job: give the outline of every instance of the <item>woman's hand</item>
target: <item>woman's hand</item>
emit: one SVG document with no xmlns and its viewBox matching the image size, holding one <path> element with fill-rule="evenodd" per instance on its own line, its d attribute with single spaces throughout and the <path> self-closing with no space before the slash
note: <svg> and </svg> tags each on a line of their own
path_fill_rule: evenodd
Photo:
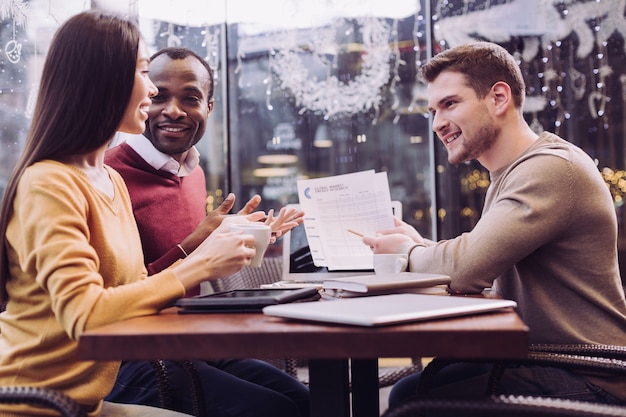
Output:
<svg viewBox="0 0 626 417">
<path fill-rule="evenodd" d="M 233 193 L 229 193 L 222 203 L 215 209 L 207 214 L 207 215 L 191 234 L 186 237 L 180 244 L 184 248 L 185 252 L 189 253 L 196 249 L 210 234 L 217 230 L 226 218 L 250 216 L 259 220 L 264 219 L 265 215 L 262 211 L 256 212 L 255 211 L 261 201 L 261 197 L 258 195 L 253 196 L 237 214 L 229 214 L 235 202 L 236 197 Z"/>
<path fill-rule="evenodd" d="M 249 264 L 256 251 L 254 247 L 254 235 L 219 231 L 224 225 L 223 223 L 219 228 L 200 244 L 192 253 L 173 269 L 181 283 L 188 289 L 193 287 L 204 281 L 216 279 L 234 274 Z"/>
</svg>

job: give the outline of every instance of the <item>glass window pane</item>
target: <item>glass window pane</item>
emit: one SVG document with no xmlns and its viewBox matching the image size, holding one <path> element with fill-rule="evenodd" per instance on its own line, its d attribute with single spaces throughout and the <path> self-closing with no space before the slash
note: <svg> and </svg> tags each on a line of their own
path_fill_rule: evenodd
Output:
<svg viewBox="0 0 626 417">
<path fill-rule="evenodd" d="M 21 153 L 25 142 L 35 102 L 40 74 L 51 37 L 59 24 L 70 16 L 84 10 L 84 0 L 68 0 L 51 10 L 51 3 L 42 1 L 18 2 L 10 6 L 0 8 L 0 195 L 4 194 L 5 187 L 16 161 Z"/>
<path fill-rule="evenodd" d="M 227 3 L 229 22 L 229 97 L 230 153 L 232 188 L 244 201 L 255 193 L 263 195 L 265 209 L 297 202 L 296 180 L 349 173 L 365 170 L 386 171 L 389 179 L 392 199 L 402 201 L 405 218 L 427 236 L 431 235 L 431 212 L 432 174 L 428 119 L 425 115 L 424 89 L 417 77 L 417 69 L 426 57 L 426 23 L 419 2 L 395 1 L 386 2 L 360 2 L 359 7 L 346 7 L 346 1 L 328 1 L 324 5 L 279 1 L 282 7 L 274 8 L 273 18 L 249 10 L 255 7 L 249 1 L 244 8 L 236 1 Z M 250 12 L 238 17 L 237 12 L 243 10 Z"/>
</svg>

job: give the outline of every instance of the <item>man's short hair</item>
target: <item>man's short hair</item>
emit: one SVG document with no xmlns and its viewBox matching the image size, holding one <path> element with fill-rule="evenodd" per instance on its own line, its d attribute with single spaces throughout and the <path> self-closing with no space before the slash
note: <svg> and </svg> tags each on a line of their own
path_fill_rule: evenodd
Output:
<svg viewBox="0 0 626 417">
<path fill-rule="evenodd" d="M 440 52 L 422 67 L 421 71 L 424 79 L 428 82 L 432 82 L 444 71 L 451 71 L 460 73 L 465 76 L 468 86 L 476 92 L 477 96 L 482 98 L 486 96 L 496 82 L 503 81 L 510 86 L 516 108 L 522 108 L 525 96 L 525 83 L 519 65 L 514 58 L 505 48 L 490 42 L 477 42 L 462 45 Z"/>
<path fill-rule="evenodd" d="M 211 68 L 207 62 L 198 54 L 192 50 L 187 48 L 177 47 L 168 47 L 160 50 L 151 56 L 151 60 L 153 60 L 157 57 L 164 54 L 173 60 L 184 59 L 188 57 L 193 57 L 199 61 L 207 70 L 209 77 L 208 95 L 207 100 L 211 100 L 213 96 L 214 88 L 214 79 L 213 72 Z"/>
</svg>

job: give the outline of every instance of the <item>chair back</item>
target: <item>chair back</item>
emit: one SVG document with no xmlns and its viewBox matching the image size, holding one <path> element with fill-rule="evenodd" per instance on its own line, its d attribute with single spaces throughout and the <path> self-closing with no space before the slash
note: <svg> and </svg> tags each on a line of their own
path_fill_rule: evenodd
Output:
<svg viewBox="0 0 626 417">
<path fill-rule="evenodd" d="M 270 284 L 282 280 L 282 256 L 266 257 L 263 260 L 260 267 L 245 267 L 240 271 L 230 276 L 211 281 L 212 288 L 216 292 L 228 291 L 233 289 L 254 288 L 258 288 L 264 284 Z"/>
</svg>

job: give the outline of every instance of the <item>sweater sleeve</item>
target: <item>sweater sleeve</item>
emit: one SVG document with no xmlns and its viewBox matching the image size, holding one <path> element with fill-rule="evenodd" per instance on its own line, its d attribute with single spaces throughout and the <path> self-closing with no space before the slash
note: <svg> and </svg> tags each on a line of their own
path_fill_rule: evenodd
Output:
<svg viewBox="0 0 626 417">
<path fill-rule="evenodd" d="M 449 240 L 444 240 L 412 252 L 410 262 L 410 271 L 445 273 L 452 277 L 451 289 L 458 292 L 469 293 L 476 293 L 491 286 L 496 277 L 543 245 L 563 230 L 568 227 L 573 195 L 570 188 L 572 181 L 572 173 L 569 161 L 563 158 L 551 155 L 536 155 L 523 161 L 499 181 L 492 183 L 482 216 L 472 231 Z"/>
<path fill-rule="evenodd" d="M 48 304 L 63 328 L 71 338 L 76 338 L 86 329 L 137 316 L 156 313 L 184 294 L 184 288 L 172 270 L 166 270 L 147 279 L 147 272 L 143 264 L 142 249 L 127 191 L 121 178 L 115 173 L 111 174 L 115 187 L 115 198 L 107 199 L 79 175 L 71 172 L 36 172 L 23 176 L 14 204 L 15 215 L 6 234 L 16 253 L 20 267 L 13 266 L 12 275 L 15 285 L 11 287 L 11 296 Z"/>
</svg>

